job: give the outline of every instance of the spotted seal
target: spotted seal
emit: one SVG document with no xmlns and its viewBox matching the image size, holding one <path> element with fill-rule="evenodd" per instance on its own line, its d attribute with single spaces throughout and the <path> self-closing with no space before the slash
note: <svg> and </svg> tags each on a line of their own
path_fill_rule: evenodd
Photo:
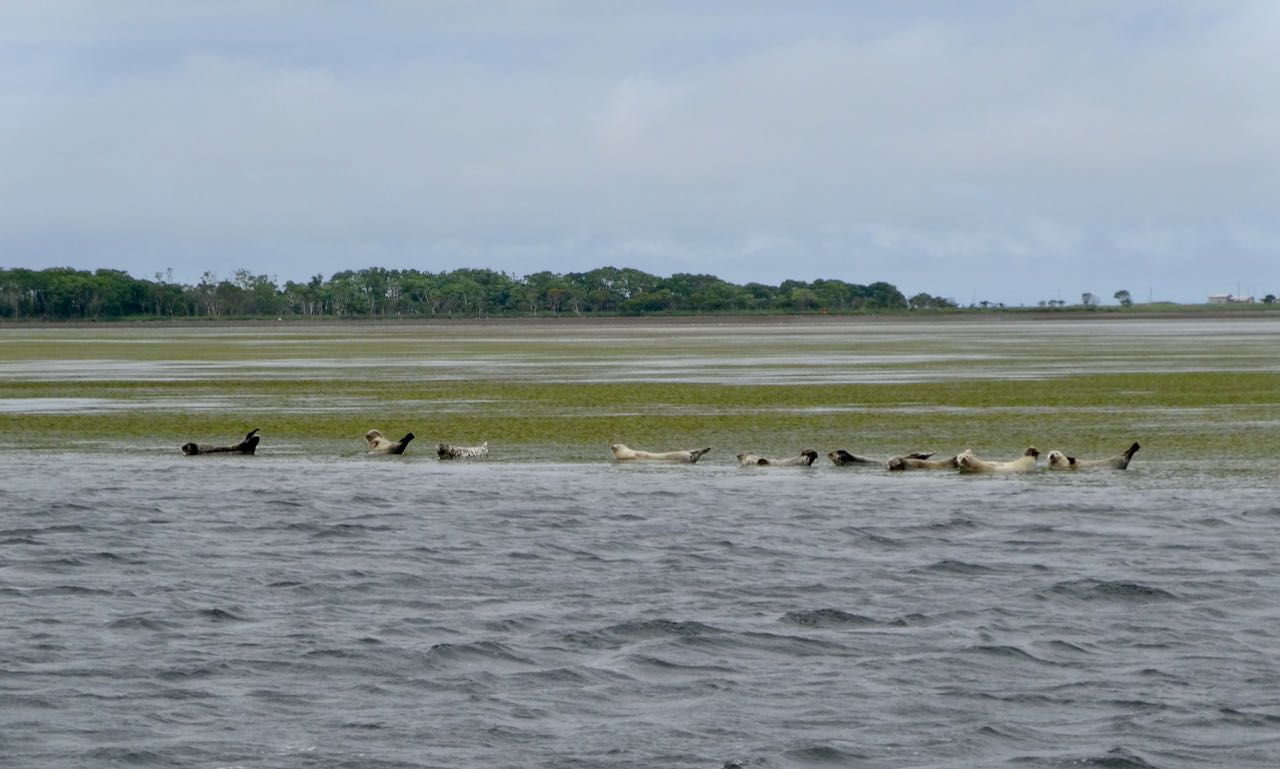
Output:
<svg viewBox="0 0 1280 769">
<path fill-rule="evenodd" d="M 764 459 L 752 451 L 737 455 L 737 459 L 740 465 L 745 466 L 811 466 L 819 454 L 813 449 L 806 449 L 796 456 L 783 459 Z"/>
<path fill-rule="evenodd" d="M 1139 443 L 1134 442 L 1129 448 L 1119 455 L 1105 459 L 1083 460 L 1067 456 L 1056 450 L 1050 451 L 1048 455 L 1049 468 L 1056 470 L 1072 470 L 1086 468 L 1107 468 L 1123 470 L 1127 468 L 1133 456 L 1140 448 Z"/>
</svg>

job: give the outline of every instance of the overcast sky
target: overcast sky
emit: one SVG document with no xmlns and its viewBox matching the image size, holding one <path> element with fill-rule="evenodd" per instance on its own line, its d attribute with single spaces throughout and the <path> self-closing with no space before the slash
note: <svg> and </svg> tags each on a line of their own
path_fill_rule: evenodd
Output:
<svg viewBox="0 0 1280 769">
<path fill-rule="evenodd" d="M 0 267 L 113 269 L 196 284 L 207 271 L 228 279 L 240 268 L 284 282 L 372 266 L 439 271 L 478 266 L 516 275 L 628 266 L 656 274 L 709 273 L 735 283 L 825 279 L 892 283 L 904 292 L 1017 305 L 1130 291 L 1135 300 L 1202 301 L 1211 293 L 1280 294 L 1280 8 L 1275 0 L 973 0 L 969 2 L 482 0 L 451 2 L 284 0 L 5 0 L 0 5 Z"/>
</svg>

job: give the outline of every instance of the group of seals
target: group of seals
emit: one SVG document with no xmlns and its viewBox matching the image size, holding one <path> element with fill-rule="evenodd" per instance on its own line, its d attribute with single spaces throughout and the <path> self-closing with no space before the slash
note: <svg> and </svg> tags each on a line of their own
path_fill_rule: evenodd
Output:
<svg viewBox="0 0 1280 769">
<path fill-rule="evenodd" d="M 229 446 L 210 446 L 192 442 L 182 445 L 181 450 L 184 455 L 192 455 L 218 453 L 254 454 L 261 438 L 257 434 L 260 428 L 255 428 L 246 435 L 244 440 L 237 444 Z M 377 429 L 371 429 L 364 436 L 369 448 L 368 455 L 401 455 L 415 436 L 411 431 L 396 442 L 387 438 Z M 437 452 L 440 459 L 488 459 L 488 442 L 479 446 L 469 447 L 460 447 L 445 443 L 437 444 Z"/>
<path fill-rule="evenodd" d="M 479 446 L 466 447 L 462 446 L 455 446 L 449 443 L 438 443 L 436 447 L 438 458 L 442 460 L 461 459 L 488 459 L 489 453 L 487 441 Z M 399 441 L 394 443 L 384 438 L 378 430 L 369 430 L 365 437 L 370 447 L 369 454 L 401 454 L 406 446 L 414 437 L 413 433 L 409 433 Z"/>
<path fill-rule="evenodd" d="M 913 453 L 885 460 L 874 459 L 855 455 L 843 449 L 838 449 L 828 454 L 828 458 L 837 466 L 881 466 L 891 470 L 912 469 L 940 469 L 956 466 L 954 457 L 948 460 L 930 460 L 934 453 Z"/>
<path fill-rule="evenodd" d="M 957 470 L 962 473 L 995 473 L 1026 472 L 1036 468 L 1040 450 L 1029 446 L 1020 457 L 1005 462 L 979 459 L 970 448 L 950 458 L 932 459 L 933 453 L 912 453 L 883 460 L 859 456 L 841 448 L 831 452 L 827 456 L 835 466 L 875 466 L 894 471 L 922 469 L 933 470 Z M 1049 469 L 1107 468 L 1124 470 L 1140 447 L 1136 441 L 1125 451 L 1116 457 L 1094 460 L 1082 460 L 1067 456 L 1056 450 L 1049 453 Z M 711 449 L 653 452 L 632 449 L 622 444 L 613 444 L 610 448 L 617 461 L 639 460 L 695 463 Z M 735 456 L 740 466 L 812 466 L 818 455 L 813 449 L 806 449 L 796 456 L 782 459 L 766 459 L 753 452 L 745 452 Z"/>
<path fill-rule="evenodd" d="M 837 466 L 878 466 L 895 471 L 917 469 L 956 469 L 963 473 L 992 473 L 1025 472 L 1036 468 L 1039 450 L 1029 446 L 1019 458 L 1006 461 L 980 460 L 970 448 L 948 459 L 932 459 L 933 453 L 913 453 L 884 460 L 862 457 L 841 449 L 830 452 L 827 457 Z M 1119 455 L 1103 459 L 1085 460 L 1069 457 L 1057 449 L 1048 453 L 1048 468 L 1055 470 L 1074 470 L 1088 468 L 1126 469 L 1141 445 L 1136 442 Z M 710 447 L 698 449 L 655 452 L 633 449 L 617 442 L 609 447 L 616 461 L 640 461 L 694 463 L 710 451 Z M 259 428 L 254 428 L 239 443 L 227 446 L 212 446 L 189 442 L 180 448 L 184 455 L 220 453 L 254 454 L 260 439 Z M 740 466 L 812 466 L 819 454 L 813 449 L 806 449 L 796 456 L 780 459 L 767 459 L 753 452 L 745 452 L 736 456 Z M 401 455 L 415 436 L 411 431 L 398 441 L 388 440 L 378 429 L 371 429 L 364 436 L 369 448 L 368 454 L 383 455 Z M 437 444 L 437 454 L 440 459 L 488 459 L 488 441 L 478 446 L 465 447 L 444 443 Z"/>
<path fill-rule="evenodd" d="M 411 432 L 405 435 L 400 441 L 394 442 L 388 440 L 378 430 L 374 429 L 366 433 L 365 437 L 370 447 L 369 454 L 402 454 L 409 442 L 416 436 Z M 459 459 L 488 459 L 489 453 L 487 441 L 479 446 L 466 447 L 453 445 L 448 443 L 438 443 L 436 447 L 438 458 L 442 460 Z"/>
<path fill-rule="evenodd" d="M 1040 452 L 1034 447 L 1028 447 L 1020 458 L 1008 461 L 986 461 L 976 458 L 971 449 L 967 449 L 956 458 L 961 472 L 977 473 L 986 472 L 1023 472 L 1034 469 Z M 1116 456 L 1102 459 L 1082 460 L 1067 456 L 1060 451 L 1054 450 L 1048 453 L 1048 469 L 1053 470 L 1074 470 L 1090 468 L 1100 468 L 1122 470 L 1127 469 L 1133 456 L 1140 448 L 1140 443 L 1134 442 L 1130 447 Z"/>
</svg>

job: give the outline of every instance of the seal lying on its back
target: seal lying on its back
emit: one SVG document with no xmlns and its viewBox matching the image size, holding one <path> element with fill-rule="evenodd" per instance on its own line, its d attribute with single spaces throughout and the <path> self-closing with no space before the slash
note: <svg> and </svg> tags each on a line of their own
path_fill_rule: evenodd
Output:
<svg viewBox="0 0 1280 769">
<path fill-rule="evenodd" d="M 365 438 L 370 448 L 369 454 L 384 454 L 397 455 L 402 454 L 407 446 L 415 437 L 412 432 L 406 434 L 402 439 L 394 442 L 384 437 L 378 429 L 371 429 L 365 434 Z"/>
<path fill-rule="evenodd" d="M 859 456 L 842 449 L 838 449 L 828 454 L 828 458 L 837 466 L 873 466 L 889 467 L 889 469 L 897 469 L 890 465 L 894 460 L 887 461 Z M 928 460 L 932 453 L 912 453 L 901 457 L 897 457 L 893 459 L 902 459 L 923 461 Z"/>
<path fill-rule="evenodd" d="M 1140 448 L 1140 443 L 1134 442 L 1126 451 L 1117 456 L 1104 459 L 1092 460 L 1082 460 L 1072 457 L 1065 456 L 1062 452 L 1055 450 L 1048 453 L 1049 469 L 1063 469 L 1070 470 L 1094 467 L 1103 467 L 1122 470 L 1127 469 L 1132 457 Z"/>
<path fill-rule="evenodd" d="M 184 455 L 193 455 L 215 453 L 227 453 L 254 454 L 260 439 L 258 435 L 259 428 L 255 428 L 249 432 L 239 444 L 219 447 L 215 446 L 201 445 L 192 442 L 182 445 L 181 450 Z"/>
<path fill-rule="evenodd" d="M 613 444 L 610 448 L 616 460 L 621 461 L 639 460 L 648 461 L 662 461 L 695 463 L 705 454 L 710 451 L 709 447 L 696 450 L 687 450 L 660 452 L 651 452 L 639 450 L 634 450 L 622 444 Z"/>
<path fill-rule="evenodd" d="M 760 457 L 753 452 L 749 452 L 737 455 L 737 459 L 742 466 L 811 466 L 818 456 L 817 452 L 812 449 L 806 449 L 797 456 L 779 460 L 772 460 Z"/>
<path fill-rule="evenodd" d="M 977 458 L 971 449 L 967 449 L 957 456 L 958 470 L 963 473 L 1004 472 L 1022 472 L 1034 469 L 1039 452 L 1035 447 L 1029 447 L 1019 459 L 1008 461 L 987 461 Z"/>
<path fill-rule="evenodd" d="M 439 459 L 443 460 L 450 459 L 488 459 L 488 453 L 487 441 L 479 446 L 467 447 L 455 446 L 448 443 L 437 443 L 437 452 Z"/>
</svg>

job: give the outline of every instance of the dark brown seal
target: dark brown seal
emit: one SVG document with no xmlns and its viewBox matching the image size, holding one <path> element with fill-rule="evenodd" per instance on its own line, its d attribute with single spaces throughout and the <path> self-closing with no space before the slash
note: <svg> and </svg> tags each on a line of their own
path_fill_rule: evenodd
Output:
<svg viewBox="0 0 1280 769">
<path fill-rule="evenodd" d="M 260 428 L 255 428 L 248 433 L 240 443 L 229 446 L 215 446 L 203 445 L 192 442 L 182 445 L 181 450 L 184 455 L 194 455 L 216 453 L 254 454 L 260 438 L 257 434 Z"/>
</svg>

